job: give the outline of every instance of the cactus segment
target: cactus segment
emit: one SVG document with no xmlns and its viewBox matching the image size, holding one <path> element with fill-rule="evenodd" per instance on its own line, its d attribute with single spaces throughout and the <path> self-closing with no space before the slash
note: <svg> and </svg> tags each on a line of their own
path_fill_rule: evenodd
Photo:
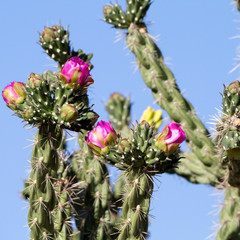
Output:
<svg viewBox="0 0 240 240">
<path fill-rule="evenodd" d="M 77 51 L 73 51 L 75 50 L 71 48 L 71 46 L 69 38 L 69 31 L 66 27 L 66 31 L 60 23 L 59 25 L 55 25 L 51 27 L 45 27 L 43 31 L 39 36 L 40 38 L 39 43 L 41 46 L 49 56 L 57 62 L 59 63 L 59 67 L 61 68 L 64 63 L 70 58 L 73 57 L 77 57 L 81 58 L 84 62 L 86 62 L 90 63 L 91 58 L 92 58 L 92 54 L 86 54 L 80 49 Z M 94 67 L 90 64 L 90 70 Z"/>
<path fill-rule="evenodd" d="M 217 135 L 216 137 L 216 141 L 222 154 L 222 159 L 223 165 L 228 166 L 228 182 L 231 186 L 240 188 L 240 182 L 239 178 L 240 170 L 240 162 L 239 164 L 240 156 L 240 97 L 240 81 L 234 81 L 230 85 L 226 87 L 224 86 L 222 105 L 223 103 L 223 114 L 221 119 L 216 125 L 216 131 Z"/>
<path fill-rule="evenodd" d="M 220 213 L 220 221 L 222 226 L 219 230 L 217 235 L 216 240 L 221 240 L 225 239 L 238 240 L 240 237 L 240 220 L 239 216 L 240 210 L 240 197 L 239 188 L 232 187 L 227 185 L 226 189 L 224 202 Z"/>
<path fill-rule="evenodd" d="M 71 211 L 69 200 L 69 195 L 66 189 L 59 186 L 64 186 L 62 175 L 63 169 L 60 165 L 65 164 L 60 157 L 61 144 L 63 140 L 62 130 L 55 125 L 43 124 L 40 127 L 35 139 L 35 144 L 33 149 L 31 162 L 32 170 L 27 184 L 29 191 L 29 201 L 30 207 L 28 215 L 28 224 L 31 230 L 30 239 L 34 240 L 58 237 L 57 239 L 67 240 L 71 234 L 71 224 L 67 229 L 64 235 L 66 237 L 60 237 L 71 215 L 69 211 Z M 64 193 L 65 198 L 61 197 Z"/>
<path fill-rule="evenodd" d="M 126 98 L 122 95 L 118 93 L 113 93 L 110 97 L 105 107 L 109 115 L 109 118 L 114 127 L 116 131 L 121 131 L 128 127 L 130 123 L 130 117 L 131 107 L 130 98 L 128 97 Z"/>
<path fill-rule="evenodd" d="M 226 187 L 224 203 L 220 213 L 220 217 L 221 227 L 218 232 L 217 240 L 224 239 L 239 239 L 240 235 L 239 218 L 240 207 L 239 203 L 240 197 L 240 182 L 239 178 L 240 172 L 240 136 L 239 138 L 240 132 L 240 107 L 240 81 L 236 81 L 227 86 L 224 86 L 223 97 L 222 101 L 223 107 L 222 106 L 223 112 L 221 119 L 216 123 L 216 138 L 215 140 L 219 148 L 219 152 L 221 153 L 222 161 L 223 166 L 227 169 L 226 173 L 225 186 Z"/>
<path fill-rule="evenodd" d="M 142 23 L 143 19 L 145 16 L 147 11 L 151 4 L 151 0 L 127 0 L 127 8 L 125 13 L 117 3 L 113 5 L 113 4 L 104 7 L 103 11 L 104 15 L 104 21 L 111 24 L 116 28 L 123 29 L 127 29 L 130 25 L 132 23 L 139 25 Z"/>
<path fill-rule="evenodd" d="M 71 160 L 72 168 L 78 179 L 78 182 L 83 182 L 85 186 L 84 194 L 78 200 L 74 206 L 76 210 L 75 219 L 77 227 L 81 234 L 81 239 L 96 239 L 100 240 L 109 239 L 114 239 L 113 233 L 116 232 L 113 228 L 111 218 L 111 207 L 113 198 L 112 193 L 110 189 L 108 169 L 104 163 L 96 158 L 90 150 L 89 150 L 85 141 L 85 133 L 80 134 L 79 141 L 81 144 L 81 150 L 75 152 Z"/>
</svg>

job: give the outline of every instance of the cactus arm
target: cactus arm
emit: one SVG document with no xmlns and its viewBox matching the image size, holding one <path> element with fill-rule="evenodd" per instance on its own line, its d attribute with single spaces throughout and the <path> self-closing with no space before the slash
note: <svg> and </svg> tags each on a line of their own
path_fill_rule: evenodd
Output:
<svg viewBox="0 0 240 240">
<path fill-rule="evenodd" d="M 31 229 L 31 239 L 44 239 L 51 238 L 55 237 L 54 218 L 54 212 L 60 202 L 55 187 L 57 184 L 58 177 L 58 173 L 60 166 L 60 161 L 58 153 L 58 149 L 62 140 L 62 130 L 53 125 L 48 124 L 44 124 L 40 126 L 35 139 L 35 144 L 33 149 L 31 161 L 32 169 L 29 179 L 29 184 L 30 194 L 29 201 L 30 207 L 28 215 L 28 224 Z M 64 224 L 61 222 L 58 230 L 61 232 L 62 228 L 64 228 Z M 66 238 L 60 238 L 63 239 L 68 239 Z"/>
<path fill-rule="evenodd" d="M 110 190 L 109 175 L 108 170 L 105 163 L 101 161 L 94 157 L 93 153 L 89 150 L 85 143 L 84 134 L 80 133 L 79 142 L 82 149 L 76 152 L 71 160 L 73 169 L 78 179 L 78 182 L 84 182 L 86 186 L 84 190 L 84 199 L 79 199 L 80 203 L 75 204 L 76 213 L 75 216 L 76 224 L 78 228 L 81 233 L 81 238 L 86 239 L 95 239 L 99 240 L 108 239 L 113 239 L 112 235 L 113 231 L 111 220 L 111 214 L 112 194 Z"/>
<path fill-rule="evenodd" d="M 134 22 L 129 22 L 125 27 L 128 31 L 126 36 L 129 49 L 135 54 L 140 71 L 146 84 L 152 91 L 153 96 L 158 104 L 164 109 L 166 110 L 172 120 L 178 123 L 181 123 L 187 136 L 187 142 L 194 155 L 203 163 L 201 167 L 204 167 L 203 173 L 207 171 L 207 173 L 209 168 L 217 169 L 221 169 L 221 166 L 216 156 L 215 145 L 213 141 L 209 137 L 210 134 L 198 117 L 196 115 L 193 106 L 183 97 L 172 73 L 168 67 L 164 65 L 162 53 L 148 34 L 146 26 L 142 21 L 146 12 L 145 10 L 141 18 L 137 20 L 131 15 L 137 16 L 138 11 L 126 12 L 126 18 L 131 19 L 135 19 Z M 117 24 L 113 21 L 114 16 L 116 18 L 117 13 L 114 11 L 117 5 L 104 7 L 104 11 L 105 21 L 114 25 L 114 27 L 119 28 Z M 221 170 L 216 172 L 217 176 L 217 180 L 221 180 L 223 176 L 223 171 Z M 139 1 L 128 1 L 127 1 L 127 6 L 131 6 L 130 2 L 136 7 Z M 150 5 L 150 1 L 140 1 L 143 4 L 148 2 Z M 213 186 L 218 183 L 212 182 Z M 146 5 L 142 5 L 143 9 Z"/>
<path fill-rule="evenodd" d="M 239 203 L 240 197 L 240 182 L 239 178 L 240 170 L 240 131 L 240 88 L 240 81 L 236 81 L 225 87 L 224 85 L 223 98 L 222 102 L 224 107 L 222 107 L 223 113 L 221 118 L 216 124 L 216 141 L 219 147 L 222 159 L 222 164 L 227 168 L 226 172 L 225 185 L 226 187 L 224 203 L 221 210 L 220 215 L 221 228 L 218 230 L 217 240 L 224 239 L 240 239 L 240 224 L 239 219 L 240 207 Z"/>
<path fill-rule="evenodd" d="M 106 105 L 105 106 L 106 111 L 108 112 L 109 118 L 114 127 L 117 131 L 121 133 L 122 136 L 127 137 L 129 136 L 130 132 L 129 123 L 130 125 L 131 113 L 131 106 L 130 99 L 128 96 L 127 98 L 122 95 L 118 93 L 113 93 L 110 97 Z"/>
<path fill-rule="evenodd" d="M 240 222 L 239 218 L 240 208 L 239 201 L 240 203 L 240 197 L 239 188 L 231 187 L 229 184 L 226 188 L 225 193 L 225 197 L 223 205 L 220 214 L 220 219 L 221 227 L 218 232 L 216 239 L 217 240 L 229 239 L 238 240 L 240 237 Z"/>
<path fill-rule="evenodd" d="M 90 63 L 91 58 L 92 58 L 93 54 L 85 54 L 82 49 L 78 49 L 76 52 L 71 46 L 69 38 L 69 31 L 67 27 L 65 30 L 61 24 L 57 25 L 55 25 L 51 27 L 45 27 L 43 31 L 39 36 L 40 38 L 39 43 L 41 47 L 45 50 L 45 53 L 49 55 L 49 57 L 58 62 L 60 70 L 62 66 L 69 58 L 73 57 L 77 57 L 81 58 L 84 62 L 86 62 Z M 94 67 L 90 64 L 90 68 L 92 69 Z"/>
<path fill-rule="evenodd" d="M 189 152 L 185 152 L 180 154 L 182 156 L 184 160 L 179 163 L 177 168 L 173 169 L 173 171 L 169 173 L 176 173 L 180 176 L 185 178 L 189 181 L 193 183 L 200 184 L 198 183 L 205 184 L 215 186 L 218 188 L 223 188 L 219 184 L 219 180 L 216 175 L 217 170 L 219 169 L 210 168 L 206 168 L 204 165 L 193 153 Z"/>
</svg>

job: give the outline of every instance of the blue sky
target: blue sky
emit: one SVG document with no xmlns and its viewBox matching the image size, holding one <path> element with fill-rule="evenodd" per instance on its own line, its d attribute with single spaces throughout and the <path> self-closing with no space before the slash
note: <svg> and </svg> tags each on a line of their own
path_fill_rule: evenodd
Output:
<svg viewBox="0 0 240 240">
<path fill-rule="evenodd" d="M 31 72 L 42 73 L 46 70 L 55 70 L 56 64 L 45 55 L 38 43 L 38 33 L 45 27 L 60 23 L 64 26 L 70 25 L 70 39 L 75 49 L 82 48 L 85 52 L 94 54 L 92 62 L 94 66 L 92 73 L 95 83 L 90 87 L 89 96 L 96 112 L 100 115 L 102 120 L 107 120 L 107 115 L 104 109 L 104 105 L 111 93 L 116 91 L 126 95 L 130 95 L 133 103 L 133 121 L 139 120 L 142 112 L 149 105 L 157 109 L 150 91 L 145 86 L 138 70 L 135 71 L 136 62 L 134 57 L 125 46 L 124 33 L 115 30 L 101 20 L 103 6 L 110 2 L 106 0 L 70 1 L 57 0 L 47 1 L 22 1 L 10 0 L 0 2 L 1 12 L 0 16 L 1 28 L 0 48 L 1 56 L 0 65 L 1 73 L 0 90 L 13 81 L 20 81 L 25 82 Z M 239 34 L 239 16 L 231 0 L 174 0 L 168 1 L 158 0 L 153 3 L 147 15 L 147 21 L 150 34 L 158 37 L 158 43 L 169 66 L 172 70 L 185 97 L 191 101 L 202 121 L 210 128 L 210 116 L 217 113 L 216 108 L 220 108 L 223 85 L 238 79 L 238 69 L 229 75 L 229 71 L 234 67 L 238 39 L 230 40 L 230 38 Z M 176 176 L 163 175 L 159 177 L 151 208 L 151 222 L 150 231 L 152 240 L 162 239 L 171 240 L 175 239 L 184 240 L 200 240 L 204 239 L 214 232 L 214 222 L 218 222 L 218 217 L 212 213 L 217 212 L 223 198 L 210 187 L 191 184 Z M 0 201 L 1 223 L 1 239 L 27 239 L 29 232 L 27 225 L 27 205 L 20 197 L 23 181 L 27 177 L 27 173 L 30 169 L 31 147 L 25 148 L 33 143 L 26 139 L 33 139 L 35 132 L 27 127 L 23 128 L 24 124 L 6 107 L 4 101 L 0 99 L 1 116 L 0 120 L 1 136 L 2 170 L 0 175 L 1 195 Z M 119 42 L 114 43 L 118 34 L 124 36 Z M 77 147 L 73 141 L 69 148 L 70 152 Z"/>
</svg>

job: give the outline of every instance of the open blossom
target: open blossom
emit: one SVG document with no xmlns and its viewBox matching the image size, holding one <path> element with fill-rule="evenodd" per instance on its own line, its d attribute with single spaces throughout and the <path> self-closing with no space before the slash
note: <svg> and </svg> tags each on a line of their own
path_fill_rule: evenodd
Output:
<svg viewBox="0 0 240 240">
<path fill-rule="evenodd" d="M 73 87 L 88 88 L 88 86 L 94 83 L 94 81 L 91 76 L 89 72 L 89 65 L 81 59 L 78 57 L 72 57 L 65 63 L 60 72 L 60 75 L 62 82 L 70 87 Z"/>
<path fill-rule="evenodd" d="M 157 136 L 157 140 L 156 144 L 158 148 L 169 155 L 173 153 L 177 150 L 179 146 L 186 138 L 185 133 L 181 128 L 181 124 L 178 124 L 174 122 L 171 122 L 171 123 L 165 126 L 162 132 L 162 133 Z"/>
<path fill-rule="evenodd" d="M 20 82 L 12 82 L 12 83 L 6 86 L 2 92 L 2 94 L 3 98 L 7 105 L 8 106 L 11 108 L 16 104 L 20 104 L 23 103 L 27 96 L 25 90 L 25 84 Z"/>
<path fill-rule="evenodd" d="M 116 142 L 117 136 L 116 132 L 115 131 L 110 122 L 109 122 L 102 121 L 98 122 L 95 128 L 89 132 L 87 138 L 86 136 L 87 143 L 89 147 L 93 152 L 94 154 L 98 155 L 107 154 L 109 151 L 109 146 L 114 146 Z"/>
</svg>

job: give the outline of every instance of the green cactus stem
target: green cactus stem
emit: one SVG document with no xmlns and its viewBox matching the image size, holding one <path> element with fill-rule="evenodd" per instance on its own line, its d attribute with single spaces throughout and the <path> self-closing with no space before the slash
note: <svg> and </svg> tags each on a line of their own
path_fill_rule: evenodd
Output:
<svg viewBox="0 0 240 240">
<path fill-rule="evenodd" d="M 44 124 L 39 127 L 39 130 L 36 136 L 31 161 L 32 170 L 29 179 L 29 184 L 30 194 L 29 201 L 30 207 L 28 215 L 28 224 L 31 230 L 30 239 L 35 240 L 46 239 L 50 239 L 55 237 L 55 227 L 53 213 L 59 202 L 56 192 L 55 188 L 58 183 L 58 172 L 61 166 L 58 153 L 58 149 L 61 144 L 62 140 L 62 130 L 51 124 Z M 62 229 L 63 225 L 61 221 L 60 229 Z"/>
<path fill-rule="evenodd" d="M 227 186 L 225 192 L 225 197 L 223 205 L 220 213 L 220 217 L 221 227 L 218 232 L 216 239 L 217 240 L 221 240 L 225 239 L 230 240 L 236 240 L 240 239 L 240 195 L 239 188 L 231 187 L 232 186 Z"/>
<path fill-rule="evenodd" d="M 39 33 L 40 39 L 39 43 L 41 46 L 49 56 L 57 62 L 59 63 L 59 68 L 61 68 L 64 63 L 70 58 L 75 56 L 80 58 L 85 62 L 91 63 L 90 62 L 90 61 L 93 55 L 91 54 L 86 54 L 80 49 L 77 51 L 73 51 L 75 50 L 71 48 L 71 46 L 69 38 L 69 31 L 67 27 L 65 30 L 61 24 L 57 25 L 55 25 L 51 27 L 45 27 L 42 33 L 40 35 Z M 94 67 L 90 63 L 90 68 Z"/>
<path fill-rule="evenodd" d="M 220 221 L 222 225 L 217 235 L 217 239 L 240 239 L 240 207 L 239 203 L 240 197 L 240 182 L 239 178 L 240 174 L 240 81 L 236 81 L 225 87 L 224 85 L 223 98 L 222 102 L 224 107 L 222 107 L 223 113 L 221 119 L 217 122 L 216 127 L 216 141 L 220 150 L 221 155 L 222 159 L 222 164 L 227 168 L 226 183 L 225 182 L 226 187 L 225 198 L 223 206 L 221 210 L 220 217 Z"/>
<path fill-rule="evenodd" d="M 226 87 L 224 85 L 223 98 L 223 108 L 222 106 L 223 114 L 221 119 L 216 125 L 216 134 L 217 132 L 216 141 L 222 154 L 222 161 L 223 165 L 227 166 L 228 170 L 228 182 L 231 186 L 235 187 L 240 188 L 240 182 L 239 178 L 240 170 L 240 81 L 234 81 L 230 85 Z"/>
<path fill-rule="evenodd" d="M 121 132 L 122 136 L 126 137 L 129 135 L 130 131 L 129 126 L 131 117 L 130 112 L 131 114 L 131 106 L 130 99 L 128 96 L 127 98 L 120 94 L 115 92 L 110 97 L 105 107 L 109 115 L 109 118 L 115 129 L 119 132 Z"/>
<path fill-rule="evenodd" d="M 223 187 L 221 184 L 216 186 L 216 183 L 218 183 L 218 177 L 214 168 L 210 168 L 210 167 L 206 168 L 204 165 L 193 153 L 189 152 L 182 152 L 181 155 L 184 159 L 185 160 L 179 163 L 177 168 L 173 169 L 174 170 L 168 173 L 177 173 L 178 175 L 183 177 L 189 181 L 193 183 L 209 184 L 218 188 L 222 188 Z"/>
<path fill-rule="evenodd" d="M 190 102 L 183 97 L 172 73 L 168 67 L 164 63 L 161 51 L 153 41 L 147 31 L 146 25 L 141 21 L 136 22 L 132 21 L 127 28 L 128 32 L 126 36 L 129 49 L 135 54 L 140 71 L 146 84 L 152 91 L 153 96 L 160 107 L 166 110 L 172 120 L 181 124 L 186 133 L 188 145 L 197 159 L 202 163 L 203 170 L 202 175 L 210 168 L 215 170 L 217 182 L 209 182 L 209 184 L 216 186 L 222 180 L 224 172 L 221 168 L 221 166 L 216 156 L 215 145 L 213 141 L 209 137 L 210 134 L 198 117 L 196 116 L 195 111 Z M 104 12 L 106 22 L 113 24 L 114 28 L 119 28 L 118 25 L 113 22 L 111 17 L 113 13 L 109 7 L 108 9 L 108 13 Z M 135 19 L 137 12 L 131 12 L 126 15 L 132 15 L 130 19 Z M 179 169 L 178 174 L 184 177 L 186 174 Z M 127 0 L 127 7 L 132 2 L 136 3 L 140 1 L 133 1 Z M 183 171 L 185 167 L 183 162 Z M 192 180 L 189 176 L 187 179 Z M 147 3 L 151 1 L 143 1 Z"/>
<path fill-rule="evenodd" d="M 78 179 L 78 182 L 84 182 L 85 186 L 84 193 L 84 198 L 78 200 L 74 206 L 75 210 L 76 210 L 75 217 L 76 224 L 81 234 L 81 239 L 94 239 L 98 240 L 111 239 L 115 239 L 114 235 L 114 231 L 111 220 L 112 212 L 111 210 L 112 206 L 112 193 L 110 189 L 109 179 L 109 175 L 108 170 L 105 163 L 95 158 L 92 152 L 88 148 L 85 141 L 85 133 L 80 134 L 79 141 L 81 150 L 75 152 L 71 160 L 72 168 Z"/>
</svg>

